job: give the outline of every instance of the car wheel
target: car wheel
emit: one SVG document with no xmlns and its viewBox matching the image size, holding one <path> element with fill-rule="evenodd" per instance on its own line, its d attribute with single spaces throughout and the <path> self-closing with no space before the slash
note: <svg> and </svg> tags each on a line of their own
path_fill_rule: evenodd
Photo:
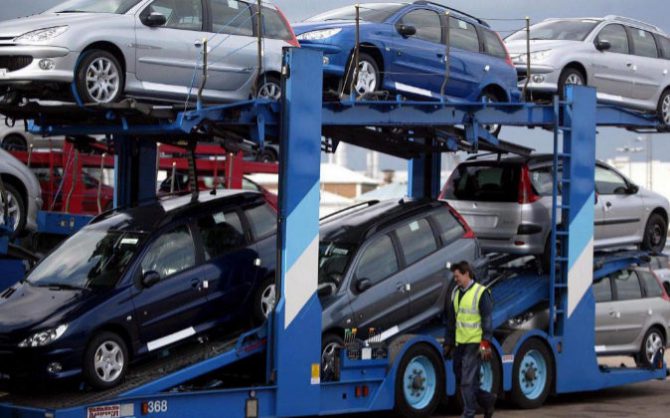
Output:
<svg viewBox="0 0 670 418">
<path fill-rule="evenodd" d="M 512 378 L 513 384 L 511 395 L 512 402 L 522 409 L 534 409 L 540 407 L 546 400 L 549 394 L 553 380 L 554 372 L 550 353 L 546 346 L 540 341 L 536 339 L 529 339 L 522 346 L 515 356 Z"/>
<path fill-rule="evenodd" d="M 641 348 L 636 357 L 636 362 L 639 367 L 653 367 L 653 359 L 658 350 L 665 348 L 665 339 L 662 333 L 656 328 L 651 328 L 646 333 L 643 339 Z"/>
<path fill-rule="evenodd" d="M 27 151 L 28 147 L 27 141 L 22 135 L 18 134 L 11 134 L 6 136 L 2 142 L 2 148 L 7 151 L 19 151 L 23 152 Z"/>
<path fill-rule="evenodd" d="M 125 376 L 129 361 L 127 347 L 123 339 L 116 334 L 109 332 L 102 332 L 94 337 L 89 344 L 86 350 L 84 360 L 84 376 L 86 380 L 93 388 L 100 389 L 106 389 L 111 388 L 119 384 Z"/>
<path fill-rule="evenodd" d="M 666 89 L 662 94 L 659 100 L 657 111 L 658 117 L 661 122 L 666 128 L 670 127 L 670 89 Z"/>
<path fill-rule="evenodd" d="M 658 253 L 662 252 L 665 247 L 667 237 L 668 227 L 667 223 L 661 215 L 654 213 L 649 218 L 645 230 L 643 240 L 641 246 L 642 250 Z"/>
<path fill-rule="evenodd" d="M 264 280 L 255 295 L 254 312 L 254 320 L 258 323 L 262 323 L 266 321 L 274 309 L 276 304 L 276 300 L 277 294 L 276 290 L 275 277 L 273 276 Z"/>
<path fill-rule="evenodd" d="M 481 96 L 479 100 L 487 103 L 495 103 L 501 101 L 493 93 L 489 91 L 484 91 Z M 483 125 L 484 129 L 485 129 L 492 135 L 497 138 L 500 133 L 503 125 L 497 124 L 490 124 L 488 125 Z"/>
<path fill-rule="evenodd" d="M 118 101 L 122 98 L 125 84 L 125 76 L 122 67 L 116 57 L 107 51 L 99 50 L 92 50 L 84 53 L 81 57 L 79 65 L 76 73 L 76 83 L 77 91 L 81 100 L 86 103 L 113 103 Z"/>
<path fill-rule="evenodd" d="M 340 353 L 344 346 L 344 340 L 338 335 L 334 333 L 328 333 L 324 335 L 322 342 L 321 365 L 321 380 L 325 382 L 339 380 L 339 369 Z"/>
<path fill-rule="evenodd" d="M 395 385 L 395 396 L 396 400 L 395 413 L 400 416 L 410 418 L 428 417 L 434 412 L 443 397 L 445 381 L 443 367 L 443 360 L 433 348 L 423 344 L 417 344 L 408 349 L 404 355 L 398 368 Z"/>
<path fill-rule="evenodd" d="M 574 68 L 566 68 L 561 74 L 558 85 L 559 91 L 559 96 L 564 98 L 565 94 L 565 87 L 568 85 L 586 85 L 586 78 L 582 72 Z"/>
<path fill-rule="evenodd" d="M 261 99 L 276 100 L 274 101 L 280 100 L 281 96 L 281 84 L 280 79 L 276 77 L 271 75 L 265 75 L 259 80 L 256 97 Z"/>
<path fill-rule="evenodd" d="M 274 163 L 278 161 L 278 155 L 276 154 L 275 150 L 266 147 L 263 151 L 258 152 L 256 156 L 256 160 L 259 162 L 268 163 Z"/>
<path fill-rule="evenodd" d="M 359 53 L 358 78 L 353 86 L 355 92 L 358 97 L 361 97 L 375 92 L 379 90 L 381 86 L 381 75 L 378 64 L 374 58 L 368 54 L 364 53 Z M 353 77 L 355 72 L 353 69 L 353 65 L 350 65 L 351 71 L 348 72 L 344 80 L 344 91 L 348 93 L 351 91 Z M 352 61 L 354 58 L 352 54 Z"/>
<path fill-rule="evenodd" d="M 0 225 L 4 225 L 5 221 L 4 217 L 6 209 L 8 215 L 11 219 L 10 229 L 13 231 L 12 238 L 20 237 L 24 231 L 27 219 L 27 207 L 22 196 L 14 186 L 5 182 L 4 184 L 7 200 L 0 196 Z"/>
</svg>

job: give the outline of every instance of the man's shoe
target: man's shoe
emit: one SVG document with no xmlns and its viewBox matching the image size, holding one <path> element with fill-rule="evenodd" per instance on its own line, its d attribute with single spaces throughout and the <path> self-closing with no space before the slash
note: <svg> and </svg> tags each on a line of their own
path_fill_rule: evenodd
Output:
<svg viewBox="0 0 670 418">
<path fill-rule="evenodd" d="M 492 418 L 495 411 L 495 406 L 497 399 L 497 395 L 491 395 L 493 396 L 493 400 L 489 406 L 485 409 L 484 414 L 484 418 Z"/>
</svg>

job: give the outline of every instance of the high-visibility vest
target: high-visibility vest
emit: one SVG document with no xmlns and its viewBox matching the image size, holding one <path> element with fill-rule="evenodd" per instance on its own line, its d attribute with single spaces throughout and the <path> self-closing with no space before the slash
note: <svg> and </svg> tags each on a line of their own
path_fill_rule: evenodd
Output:
<svg viewBox="0 0 670 418">
<path fill-rule="evenodd" d="M 479 303 L 483 294 L 487 288 L 475 282 L 459 300 L 458 295 L 459 289 L 457 286 L 452 293 L 452 298 L 454 309 L 456 316 L 456 345 L 461 344 L 480 343 L 482 339 L 483 334 L 479 309 Z"/>
</svg>

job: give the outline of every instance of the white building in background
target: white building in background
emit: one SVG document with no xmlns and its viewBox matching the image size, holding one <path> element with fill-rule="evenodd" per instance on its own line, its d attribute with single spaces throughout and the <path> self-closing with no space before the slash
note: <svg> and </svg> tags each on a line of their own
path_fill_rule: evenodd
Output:
<svg viewBox="0 0 670 418">
<path fill-rule="evenodd" d="M 637 185 L 649 189 L 670 199 L 670 162 L 657 161 L 655 160 L 649 164 L 643 161 L 634 161 L 627 157 L 618 157 L 614 159 L 607 160 L 608 164 L 614 167 L 627 177 Z"/>
</svg>

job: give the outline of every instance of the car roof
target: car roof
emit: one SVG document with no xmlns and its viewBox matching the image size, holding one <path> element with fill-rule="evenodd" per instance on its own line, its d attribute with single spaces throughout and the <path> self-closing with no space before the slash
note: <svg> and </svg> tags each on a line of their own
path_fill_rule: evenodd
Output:
<svg viewBox="0 0 670 418">
<path fill-rule="evenodd" d="M 217 190 L 215 195 L 210 191 L 204 191 L 199 193 L 197 201 L 193 202 L 191 194 L 158 198 L 144 203 L 136 207 L 116 209 L 96 217 L 90 224 L 93 228 L 100 227 L 111 229 L 149 233 L 176 220 L 198 215 L 210 208 L 224 204 L 243 205 L 250 203 L 264 203 L 263 193 L 243 190 Z"/>
<path fill-rule="evenodd" d="M 530 164 L 528 165 L 547 163 L 553 160 L 553 154 L 547 153 L 542 153 L 527 155 L 518 155 L 514 154 L 510 155 L 502 155 L 498 158 L 499 154 L 495 153 L 489 154 L 482 154 L 474 156 L 461 163 L 464 165 L 478 165 L 478 163 L 490 163 L 499 162 L 503 164 Z M 600 165 L 605 165 L 602 161 L 596 159 L 596 163 Z"/>
<path fill-rule="evenodd" d="M 349 243 L 360 243 L 368 237 L 378 231 L 410 217 L 441 207 L 447 207 L 447 203 L 431 199 L 422 199 L 416 200 L 408 198 L 404 198 L 400 200 L 388 200 L 376 203 L 372 202 L 370 206 L 334 217 L 323 221 L 320 230 L 321 241 L 335 241 Z"/>
<path fill-rule="evenodd" d="M 428 5 L 433 6 L 439 8 L 443 10 L 448 10 L 455 13 L 457 18 L 463 18 L 471 23 L 477 24 L 490 29 L 490 25 L 485 21 L 481 19 L 457 9 L 448 6 L 434 1 L 421 0 L 417 0 L 409 4 L 418 5 Z"/>
</svg>

